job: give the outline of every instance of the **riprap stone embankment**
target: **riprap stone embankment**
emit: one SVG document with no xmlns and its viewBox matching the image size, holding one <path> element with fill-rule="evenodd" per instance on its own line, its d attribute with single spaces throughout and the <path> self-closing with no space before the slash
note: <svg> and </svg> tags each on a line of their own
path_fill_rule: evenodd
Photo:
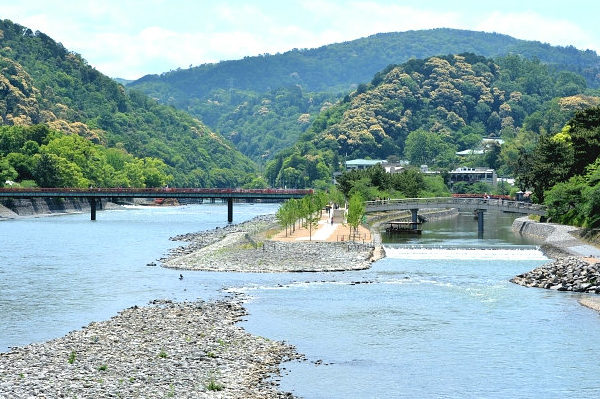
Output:
<svg viewBox="0 0 600 399">
<path fill-rule="evenodd" d="M 568 291 L 595 294 L 600 294 L 600 266 L 595 257 L 600 253 L 599 249 L 580 240 L 576 235 L 578 228 L 569 226 L 547 223 L 539 223 L 524 217 L 515 220 L 512 227 L 514 231 L 527 236 L 538 238 L 542 243 L 542 249 L 547 256 L 554 258 L 552 262 L 541 266 L 529 272 L 521 274 L 513 278 L 510 282 L 529 287 L 535 287 L 563 291 Z M 592 304 L 597 303 L 593 299 Z"/>
<path fill-rule="evenodd" d="M 510 282 L 529 287 L 535 287 L 561 291 L 568 291 L 600 294 L 600 263 L 592 263 L 577 257 L 564 257 L 537 268 L 529 272 L 514 277 Z"/>
</svg>

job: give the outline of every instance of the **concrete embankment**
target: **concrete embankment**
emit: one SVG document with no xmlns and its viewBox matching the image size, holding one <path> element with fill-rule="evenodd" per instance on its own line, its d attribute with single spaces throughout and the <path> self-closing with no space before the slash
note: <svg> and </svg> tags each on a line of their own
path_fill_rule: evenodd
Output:
<svg viewBox="0 0 600 399">
<path fill-rule="evenodd" d="M 90 212 L 90 205 L 87 199 L 81 198 L 34 198 L 32 199 L 3 199 L 0 203 L 0 220 L 12 219 L 16 219 L 24 217 L 32 217 L 74 213 Z M 98 202 L 98 210 L 107 209 L 116 205 L 104 200 Z"/>
<path fill-rule="evenodd" d="M 579 229 L 577 227 L 550 223 L 541 223 L 531 220 L 527 217 L 522 217 L 515 220 L 512 226 L 512 230 L 525 236 L 536 238 L 541 241 L 541 248 L 548 257 L 554 258 L 558 258 L 570 256 L 579 256 L 600 257 L 600 249 L 592 245 L 582 241 L 578 236 Z"/>
<path fill-rule="evenodd" d="M 107 321 L 93 323 L 63 337 L 43 343 L 14 348 L 7 353 L 0 353 L 0 398 L 120 398 L 281 398 L 293 396 L 278 391 L 276 383 L 268 378 L 279 373 L 278 365 L 285 360 L 301 358 L 292 346 L 249 334 L 235 324 L 246 312 L 237 298 L 225 301 L 213 302 L 174 303 L 170 301 L 154 301 L 150 306 L 129 308 Z"/>
</svg>

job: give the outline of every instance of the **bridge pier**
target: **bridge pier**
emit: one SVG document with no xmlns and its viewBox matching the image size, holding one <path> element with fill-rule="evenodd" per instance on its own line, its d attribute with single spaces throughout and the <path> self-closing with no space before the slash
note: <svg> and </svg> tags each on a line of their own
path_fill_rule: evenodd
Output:
<svg viewBox="0 0 600 399">
<path fill-rule="evenodd" d="M 97 202 L 95 197 L 88 197 L 88 200 L 90 204 L 91 216 L 91 221 L 95 221 L 96 219 Z"/>
<path fill-rule="evenodd" d="M 410 209 L 411 213 L 411 229 L 413 230 L 417 230 L 418 226 L 418 209 Z"/>
<path fill-rule="evenodd" d="M 484 228 L 484 214 L 485 210 L 483 209 L 478 209 L 476 210 L 478 225 L 478 238 L 483 238 Z"/>
<path fill-rule="evenodd" d="M 227 198 L 228 217 L 228 223 L 232 223 L 233 221 L 233 198 Z"/>
</svg>

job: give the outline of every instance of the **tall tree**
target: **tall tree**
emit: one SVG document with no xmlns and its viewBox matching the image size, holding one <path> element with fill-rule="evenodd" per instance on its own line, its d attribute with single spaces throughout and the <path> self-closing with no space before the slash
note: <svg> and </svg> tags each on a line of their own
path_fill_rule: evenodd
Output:
<svg viewBox="0 0 600 399">
<path fill-rule="evenodd" d="M 519 157 L 516 170 L 518 183 L 521 189 L 525 189 L 532 188 L 536 200 L 541 203 L 544 201 L 544 192 L 555 184 L 567 179 L 573 162 L 573 148 L 565 141 L 557 139 L 548 135 L 542 135 L 539 139 L 538 143 L 534 151 L 529 153 L 523 150 L 520 151 Z"/>
<path fill-rule="evenodd" d="M 580 175 L 584 173 L 586 166 L 594 162 L 600 155 L 600 107 L 596 107 L 577 112 L 573 118 L 568 123 L 568 134 L 573 147 L 574 155 L 574 160 L 571 172 L 571 175 Z"/>
</svg>

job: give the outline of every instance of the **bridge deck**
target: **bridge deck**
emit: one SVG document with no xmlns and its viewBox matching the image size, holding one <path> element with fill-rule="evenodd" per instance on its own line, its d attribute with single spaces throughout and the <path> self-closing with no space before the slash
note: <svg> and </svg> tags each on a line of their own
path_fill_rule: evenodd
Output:
<svg viewBox="0 0 600 399">
<path fill-rule="evenodd" d="M 287 189 L 261 189 L 199 188 L 146 188 L 142 189 L 128 188 L 91 188 L 87 189 L 71 188 L 48 188 L 26 189 L 0 188 L 0 197 L 11 198 L 57 198 L 76 197 L 99 198 L 222 198 L 227 199 L 231 198 L 266 199 L 279 199 L 300 198 L 311 193 L 313 190 Z"/>
</svg>

